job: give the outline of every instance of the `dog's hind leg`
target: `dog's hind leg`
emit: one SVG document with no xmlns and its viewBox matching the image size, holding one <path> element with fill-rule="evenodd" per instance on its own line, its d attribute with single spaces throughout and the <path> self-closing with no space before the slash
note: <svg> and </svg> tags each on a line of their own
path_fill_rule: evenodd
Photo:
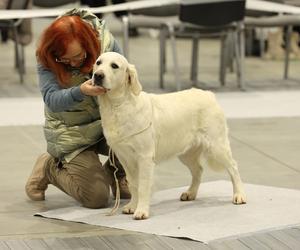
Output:
<svg viewBox="0 0 300 250">
<path fill-rule="evenodd" d="M 179 157 L 180 161 L 189 168 L 190 171 L 192 176 L 192 181 L 190 186 L 187 191 L 182 193 L 180 199 L 182 201 L 186 201 L 195 200 L 195 199 L 197 195 L 198 189 L 201 182 L 201 178 L 203 171 L 203 169 L 200 163 L 200 149 L 197 150 L 193 149 L 195 150 L 190 150 Z"/>
<path fill-rule="evenodd" d="M 232 154 L 230 147 L 230 145 L 228 141 L 226 141 L 222 146 L 218 143 L 212 144 L 210 145 L 215 145 L 210 147 L 203 155 L 202 161 L 204 159 L 208 166 L 209 166 L 214 169 L 221 168 L 219 167 L 224 167 L 228 172 L 230 176 L 233 186 L 233 203 L 236 204 L 241 204 L 246 203 L 246 197 L 243 188 L 242 180 L 241 180 L 237 164 L 235 160 L 233 159 Z"/>
<path fill-rule="evenodd" d="M 233 186 L 233 194 L 234 192 L 233 199 L 233 203 L 236 204 L 242 204 L 246 203 L 246 196 L 244 191 L 243 186 L 238 169 L 238 167 L 236 162 L 231 156 L 226 165 L 227 168 L 226 168 L 230 176 Z"/>
</svg>

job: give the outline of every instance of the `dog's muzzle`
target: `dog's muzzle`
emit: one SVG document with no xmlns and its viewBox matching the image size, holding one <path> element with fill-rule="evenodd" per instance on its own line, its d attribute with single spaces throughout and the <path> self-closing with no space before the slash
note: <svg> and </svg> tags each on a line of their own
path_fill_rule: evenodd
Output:
<svg viewBox="0 0 300 250">
<path fill-rule="evenodd" d="M 94 73 L 93 77 L 93 81 L 94 85 L 101 86 L 102 88 L 104 80 L 105 76 L 104 73 Z"/>
</svg>

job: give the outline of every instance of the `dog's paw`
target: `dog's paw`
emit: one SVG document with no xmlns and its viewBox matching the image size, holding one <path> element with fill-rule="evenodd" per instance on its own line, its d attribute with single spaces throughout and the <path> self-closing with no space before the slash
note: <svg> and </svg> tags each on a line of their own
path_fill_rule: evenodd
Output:
<svg viewBox="0 0 300 250">
<path fill-rule="evenodd" d="M 134 213 L 133 218 L 136 220 L 141 220 L 149 218 L 149 213 L 148 211 L 138 210 Z"/>
<path fill-rule="evenodd" d="M 182 193 L 180 199 L 182 201 L 188 201 L 195 200 L 196 196 L 196 194 L 189 191 Z"/>
<path fill-rule="evenodd" d="M 244 204 L 246 203 L 246 198 L 245 194 L 239 193 L 235 193 L 233 197 L 233 201 L 232 202 L 237 205 Z"/>
<path fill-rule="evenodd" d="M 135 211 L 135 209 L 132 205 L 131 207 L 128 203 L 128 205 L 124 206 L 122 210 L 122 213 L 127 214 L 133 214 Z"/>
</svg>

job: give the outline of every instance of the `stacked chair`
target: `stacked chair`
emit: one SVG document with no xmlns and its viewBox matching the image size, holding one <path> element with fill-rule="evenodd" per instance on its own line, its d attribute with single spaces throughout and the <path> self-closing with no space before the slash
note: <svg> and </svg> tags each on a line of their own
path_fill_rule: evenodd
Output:
<svg viewBox="0 0 300 250">
<path fill-rule="evenodd" d="M 177 90 L 182 89 L 180 75 L 180 70 L 176 48 L 176 37 L 183 37 L 192 39 L 192 53 L 190 78 L 194 86 L 197 82 L 198 56 L 198 49 L 199 39 L 210 37 L 219 37 L 221 41 L 220 66 L 219 80 L 221 85 L 224 86 L 226 82 L 226 70 L 233 60 L 236 62 L 237 84 L 240 89 L 244 87 L 244 28 L 243 22 L 245 14 L 245 0 L 181 0 L 180 4 L 141 10 L 137 10 L 123 17 L 124 43 L 124 48 L 125 56 L 129 57 L 129 51 L 128 47 L 129 39 L 128 32 L 129 28 L 146 28 L 159 30 L 160 38 L 159 82 L 161 88 L 164 88 L 164 76 L 166 69 L 166 40 L 170 38 L 172 52 L 173 68 Z"/>
<path fill-rule="evenodd" d="M 0 20 L 0 29 L 4 29 L 7 31 L 12 33 L 12 39 L 14 40 L 15 48 L 15 67 L 17 70 L 20 77 L 20 83 L 24 83 L 25 65 L 24 44 L 22 43 L 20 39 L 18 30 L 20 27 L 23 21 L 23 19 L 6 19 L 4 20 Z M 30 0 L 8 0 L 7 6 L 6 9 L 27 9 L 30 3 Z"/>
</svg>

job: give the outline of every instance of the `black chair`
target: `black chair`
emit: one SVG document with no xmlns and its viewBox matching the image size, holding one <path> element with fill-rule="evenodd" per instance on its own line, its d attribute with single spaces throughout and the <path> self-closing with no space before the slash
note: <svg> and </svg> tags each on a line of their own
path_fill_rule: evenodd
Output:
<svg viewBox="0 0 300 250">
<path fill-rule="evenodd" d="M 224 86 L 226 81 L 226 68 L 232 64 L 232 60 L 236 60 L 236 70 L 238 87 L 243 88 L 244 86 L 244 32 L 243 21 L 245 14 L 245 0 L 217 0 L 213 1 L 207 0 L 195 0 L 191 1 L 187 0 L 182 0 L 180 4 L 179 17 L 180 23 L 176 24 L 167 31 L 172 34 L 170 36 L 191 36 L 193 43 L 192 59 L 191 68 L 191 79 L 194 84 L 197 84 L 198 53 L 198 49 L 199 39 L 205 37 L 219 37 L 221 40 L 220 67 L 219 79 L 222 86 Z M 172 46 L 175 47 L 175 42 L 171 42 Z M 173 48 L 173 53 L 177 51 Z M 180 71 L 177 65 L 178 69 L 175 71 Z M 175 55 L 174 60 L 177 58 Z"/>
<path fill-rule="evenodd" d="M 173 22 L 178 19 L 179 11 L 179 4 L 173 4 L 171 5 L 164 6 L 158 7 L 154 7 L 134 10 L 129 12 L 129 14 L 122 17 L 123 29 L 123 49 L 124 55 L 128 58 L 130 57 L 129 46 L 129 29 L 132 28 L 155 29 L 161 32 L 165 29 L 164 28 L 168 22 Z M 165 60 L 163 63 L 161 59 L 165 58 L 162 54 L 159 57 L 159 84 L 162 89 L 163 87 L 163 78 L 162 69 L 165 65 Z M 160 54 L 164 53 L 165 46 L 163 43 L 166 41 L 160 40 Z M 125 2 L 131 2 L 136 0 L 128 0 Z M 164 36 L 160 35 L 160 39 Z"/>
<path fill-rule="evenodd" d="M 24 46 L 20 41 L 18 31 L 18 29 L 22 23 L 23 19 L 8 19 L 4 20 L 0 20 L 0 29 L 4 29 L 12 32 L 12 39 L 14 40 L 15 48 L 15 66 L 19 74 L 20 78 L 20 82 L 22 83 L 24 82 L 25 64 L 24 50 Z M 9 0 L 6 9 L 27 9 L 29 5 L 30 1 L 31 0 Z"/>
<path fill-rule="evenodd" d="M 61 6 L 67 4 L 73 3 L 77 3 L 79 1 L 75 0 L 53 0 L 49 1 L 41 0 L 33 0 L 33 5 L 38 7 L 42 7 L 49 8 Z"/>
<path fill-rule="evenodd" d="M 243 65 L 244 57 L 244 45 L 243 20 L 245 13 L 245 0 L 192 0 L 182 0 L 177 7 L 178 11 L 177 15 L 170 17 L 145 17 L 139 19 L 132 15 L 124 22 L 124 42 L 125 51 L 128 55 L 128 34 L 126 34 L 128 27 L 141 27 L 158 28 L 160 32 L 160 87 L 164 88 L 164 79 L 166 56 L 166 41 L 168 37 L 170 38 L 173 56 L 174 72 L 177 90 L 181 89 L 180 75 L 176 49 L 176 37 L 183 37 L 192 38 L 193 43 L 191 69 L 191 80 L 195 86 L 197 82 L 198 54 L 198 44 L 200 38 L 215 37 L 221 37 L 220 76 L 221 86 L 225 85 L 225 77 L 227 68 L 231 59 L 235 59 L 237 63 L 237 81 L 240 88 L 244 88 L 244 69 Z"/>
<path fill-rule="evenodd" d="M 139 28 L 152 29 L 156 29 L 160 30 L 162 25 L 163 25 L 170 20 L 174 21 L 174 19 L 177 19 L 179 12 L 179 5 L 177 4 L 170 5 L 159 7 L 144 8 L 130 11 L 128 11 L 128 15 L 124 15 L 122 18 L 123 28 L 123 48 L 125 56 L 129 57 L 129 33 L 128 35 L 129 28 Z M 128 0 L 125 2 L 133 2 L 137 0 Z"/>
</svg>

